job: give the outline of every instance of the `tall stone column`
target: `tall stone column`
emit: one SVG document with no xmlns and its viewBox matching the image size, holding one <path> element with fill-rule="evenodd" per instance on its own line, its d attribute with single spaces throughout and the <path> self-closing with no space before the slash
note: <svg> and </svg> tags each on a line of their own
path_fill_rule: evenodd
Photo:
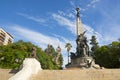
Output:
<svg viewBox="0 0 120 80">
<path fill-rule="evenodd" d="M 77 13 L 76 17 L 77 21 L 76 19 L 76 24 L 77 26 L 76 25 L 77 29 L 77 36 L 83 33 L 81 20 L 80 19 L 80 9 L 78 8 L 76 8 Z"/>
</svg>

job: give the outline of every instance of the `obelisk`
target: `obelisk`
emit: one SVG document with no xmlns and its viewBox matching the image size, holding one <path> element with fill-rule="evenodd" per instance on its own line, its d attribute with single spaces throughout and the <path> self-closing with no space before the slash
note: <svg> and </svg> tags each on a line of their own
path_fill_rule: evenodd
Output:
<svg viewBox="0 0 120 80">
<path fill-rule="evenodd" d="M 77 36 L 83 33 L 81 20 L 80 19 L 80 9 L 78 8 L 76 8 L 77 13 L 76 18 L 76 23 L 77 27 L 76 25 L 77 29 Z"/>
</svg>

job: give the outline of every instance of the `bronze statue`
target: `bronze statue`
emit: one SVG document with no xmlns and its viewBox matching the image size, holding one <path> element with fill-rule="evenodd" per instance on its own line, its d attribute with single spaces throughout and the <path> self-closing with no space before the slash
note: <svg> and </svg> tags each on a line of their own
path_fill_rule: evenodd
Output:
<svg viewBox="0 0 120 80">
<path fill-rule="evenodd" d="M 77 14 L 77 15 L 75 16 L 80 17 L 80 12 L 79 8 L 76 8 Z"/>
<path fill-rule="evenodd" d="M 78 35 L 77 40 L 76 38 L 77 48 L 77 56 L 80 56 L 78 57 L 83 56 L 89 56 L 89 47 L 87 43 L 87 37 L 84 36 L 84 35 L 86 31 L 82 34 Z"/>
<path fill-rule="evenodd" d="M 34 47 L 33 46 L 32 51 L 30 55 L 31 58 L 36 58 L 36 50 L 38 50 Z"/>
</svg>

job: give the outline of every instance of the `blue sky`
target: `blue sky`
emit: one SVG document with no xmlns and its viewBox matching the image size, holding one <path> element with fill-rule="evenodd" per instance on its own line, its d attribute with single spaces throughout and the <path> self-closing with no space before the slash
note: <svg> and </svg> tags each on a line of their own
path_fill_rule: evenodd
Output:
<svg viewBox="0 0 120 80">
<path fill-rule="evenodd" d="M 13 35 L 14 39 L 14 41 L 20 40 L 29 41 L 39 46 L 44 49 L 47 47 L 47 44 L 52 44 L 55 48 L 59 45 L 60 45 L 62 49 L 62 53 L 64 57 L 64 65 L 66 62 L 67 56 L 65 47 L 65 43 L 69 42 L 73 45 L 72 51 L 75 51 L 75 47 L 76 45 L 75 41 L 76 37 L 76 16 L 75 18 L 76 13 L 75 10 L 76 6 L 80 8 L 81 22 L 82 20 L 84 30 L 87 30 L 86 37 L 87 35 L 89 41 L 92 35 L 96 35 L 98 41 L 100 45 L 108 44 L 112 42 L 113 41 L 117 41 L 120 36 L 120 0 L 0 0 L 0 27 L 1 27 L 8 32 Z"/>
</svg>

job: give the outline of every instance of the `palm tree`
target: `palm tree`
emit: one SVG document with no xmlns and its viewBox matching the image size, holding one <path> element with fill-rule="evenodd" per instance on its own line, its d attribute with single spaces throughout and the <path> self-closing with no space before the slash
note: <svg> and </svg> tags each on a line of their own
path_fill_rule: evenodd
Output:
<svg viewBox="0 0 120 80">
<path fill-rule="evenodd" d="M 72 47 L 73 46 L 69 43 L 66 43 L 65 48 L 67 49 L 68 55 L 68 65 L 69 63 L 69 53 Z"/>
</svg>

